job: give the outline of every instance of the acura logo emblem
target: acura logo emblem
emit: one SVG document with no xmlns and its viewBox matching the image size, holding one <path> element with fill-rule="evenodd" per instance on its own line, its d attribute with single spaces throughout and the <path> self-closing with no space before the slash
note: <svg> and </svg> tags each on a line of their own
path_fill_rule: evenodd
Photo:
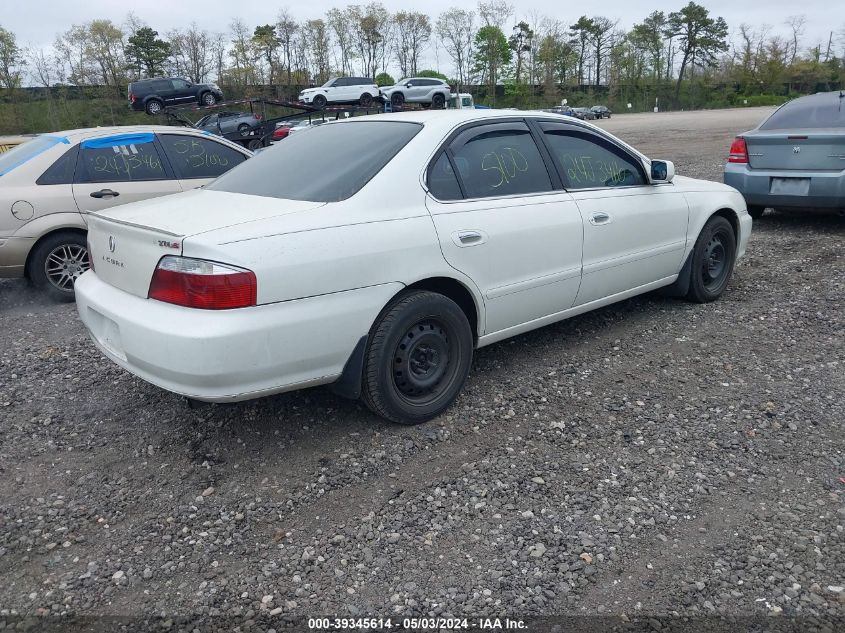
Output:
<svg viewBox="0 0 845 633">
<path fill-rule="evenodd" d="M 800 153 L 801 149 L 801 147 L 799 146 L 793 146 L 792 151 L 796 154 Z"/>
<path fill-rule="evenodd" d="M 109 248 L 109 251 L 113 253 L 115 251 L 116 245 L 116 241 L 114 237 L 115 236 L 109 236 L 108 244 Z"/>
</svg>

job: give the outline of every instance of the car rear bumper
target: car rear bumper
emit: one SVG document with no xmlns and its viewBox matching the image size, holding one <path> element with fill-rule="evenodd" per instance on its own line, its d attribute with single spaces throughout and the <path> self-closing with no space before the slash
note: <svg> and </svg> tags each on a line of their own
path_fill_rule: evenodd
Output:
<svg viewBox="0 0 845 633">
<path fill-rule="evenodd" d="M 724 169 L 724 183 L 733 187 L 742 193 L 748 205 L 781 208 L 811 208 L 834 209 L 845 208 L 845 172 L 837 171 L 795 171 L 752 169 L 746 164 L 727 163 Z M 807 195 L 795 195 L 771 194 L 772 178 L 809 178 L 809 189 Z"/>
<path fill-rule="evenodd" d="M 195 399 L 213 402 L 238 401 L 334 381 L 341 373 L 357 342 L 366 335 L 382 307 L 401 288 L 401 284 L 386 284 L 344 292 L 233 310 L 218 311 L 190 309 L 134 296 L 103 282 L 94 272 L 89 271 L 78 279 L 75 286 L 77 309 L 95 344 L 106 356 L 128 371 L 159 387 Z"/>
</svg>

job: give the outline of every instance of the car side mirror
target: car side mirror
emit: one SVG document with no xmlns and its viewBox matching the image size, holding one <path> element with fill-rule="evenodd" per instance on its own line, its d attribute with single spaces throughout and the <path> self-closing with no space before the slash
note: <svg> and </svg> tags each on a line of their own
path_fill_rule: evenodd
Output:
<svg viewBox="0 0 845 633">
<path fill-rule="evenodd" d="M 671 161 L 653 160 L 651 163 L 651 181 L 653 184 L 664 183 L 668 183 L 672 181 L 675 174 L 674 165 Z"/>
<path fill-rule="evenodd" d="M 411 83 L 407 83 L 406 82 L 405 87 L 409 88 L 413 87 L 413 84 Z"/>
</svg>

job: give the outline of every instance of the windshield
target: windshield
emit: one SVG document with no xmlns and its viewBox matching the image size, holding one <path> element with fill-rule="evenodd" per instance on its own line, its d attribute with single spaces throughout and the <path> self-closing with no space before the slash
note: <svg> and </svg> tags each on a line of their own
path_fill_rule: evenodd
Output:
<svg viewBox="0 0 845 633">
<path fill-rule="evenodd" d="M 337 78 L 330 78 L 329 80 L 324 83 L 321 87 L 325 88 L 326 87 L 330 87 Z"/>
<path fill-rule="evenodd" d="M 0 176 L 5 174 L 59 143 L 69 143 L 68 140 L 62 137 L 46 135 L 42 135 L 36 137 L 17 146 L 7 152 L 0 154 Z"/>
<path fill-rule="evenodd" d="M 307 134 L 293 134 L 281 143 L 261 153 L 242 165 L 234 168 L 205 188 L 210 190 L 315 202 L 333 202 L 343 200 L 355 194 L 387 164 L 423 127 L 415 123 L 392 121 L 349 121 L 316 126 Z"/>
</svg>

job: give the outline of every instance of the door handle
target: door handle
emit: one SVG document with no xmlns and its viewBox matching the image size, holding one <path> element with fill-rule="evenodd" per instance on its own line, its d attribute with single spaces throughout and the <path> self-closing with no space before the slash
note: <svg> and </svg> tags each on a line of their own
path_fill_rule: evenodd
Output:
<svg viewBox="0 0 845 633">
<path fill-rule="evenodd" d="M 477 245 L 484 243 L 486 241 L 486 237 L 483 232 L 475 230 L 464 230 L 453 233 L 452 236 L 453 240 L 458 247 L 465 247 Z"/>
<path fill-rule="evenodd" d="M 609 224 L 612 220 L 611 216 L 605 212 L 593 212 L 589 217 L 589 222 L 593 225 L 602 225 Z"/>
<path fill-rule="evenodd" d="M 117 197 L 120 195 L 119 192 L 114 191 L 110 189 L 102 189 L 102 190 L 91 192 L 90 196 L 94 198 Z"/>
</svg>

